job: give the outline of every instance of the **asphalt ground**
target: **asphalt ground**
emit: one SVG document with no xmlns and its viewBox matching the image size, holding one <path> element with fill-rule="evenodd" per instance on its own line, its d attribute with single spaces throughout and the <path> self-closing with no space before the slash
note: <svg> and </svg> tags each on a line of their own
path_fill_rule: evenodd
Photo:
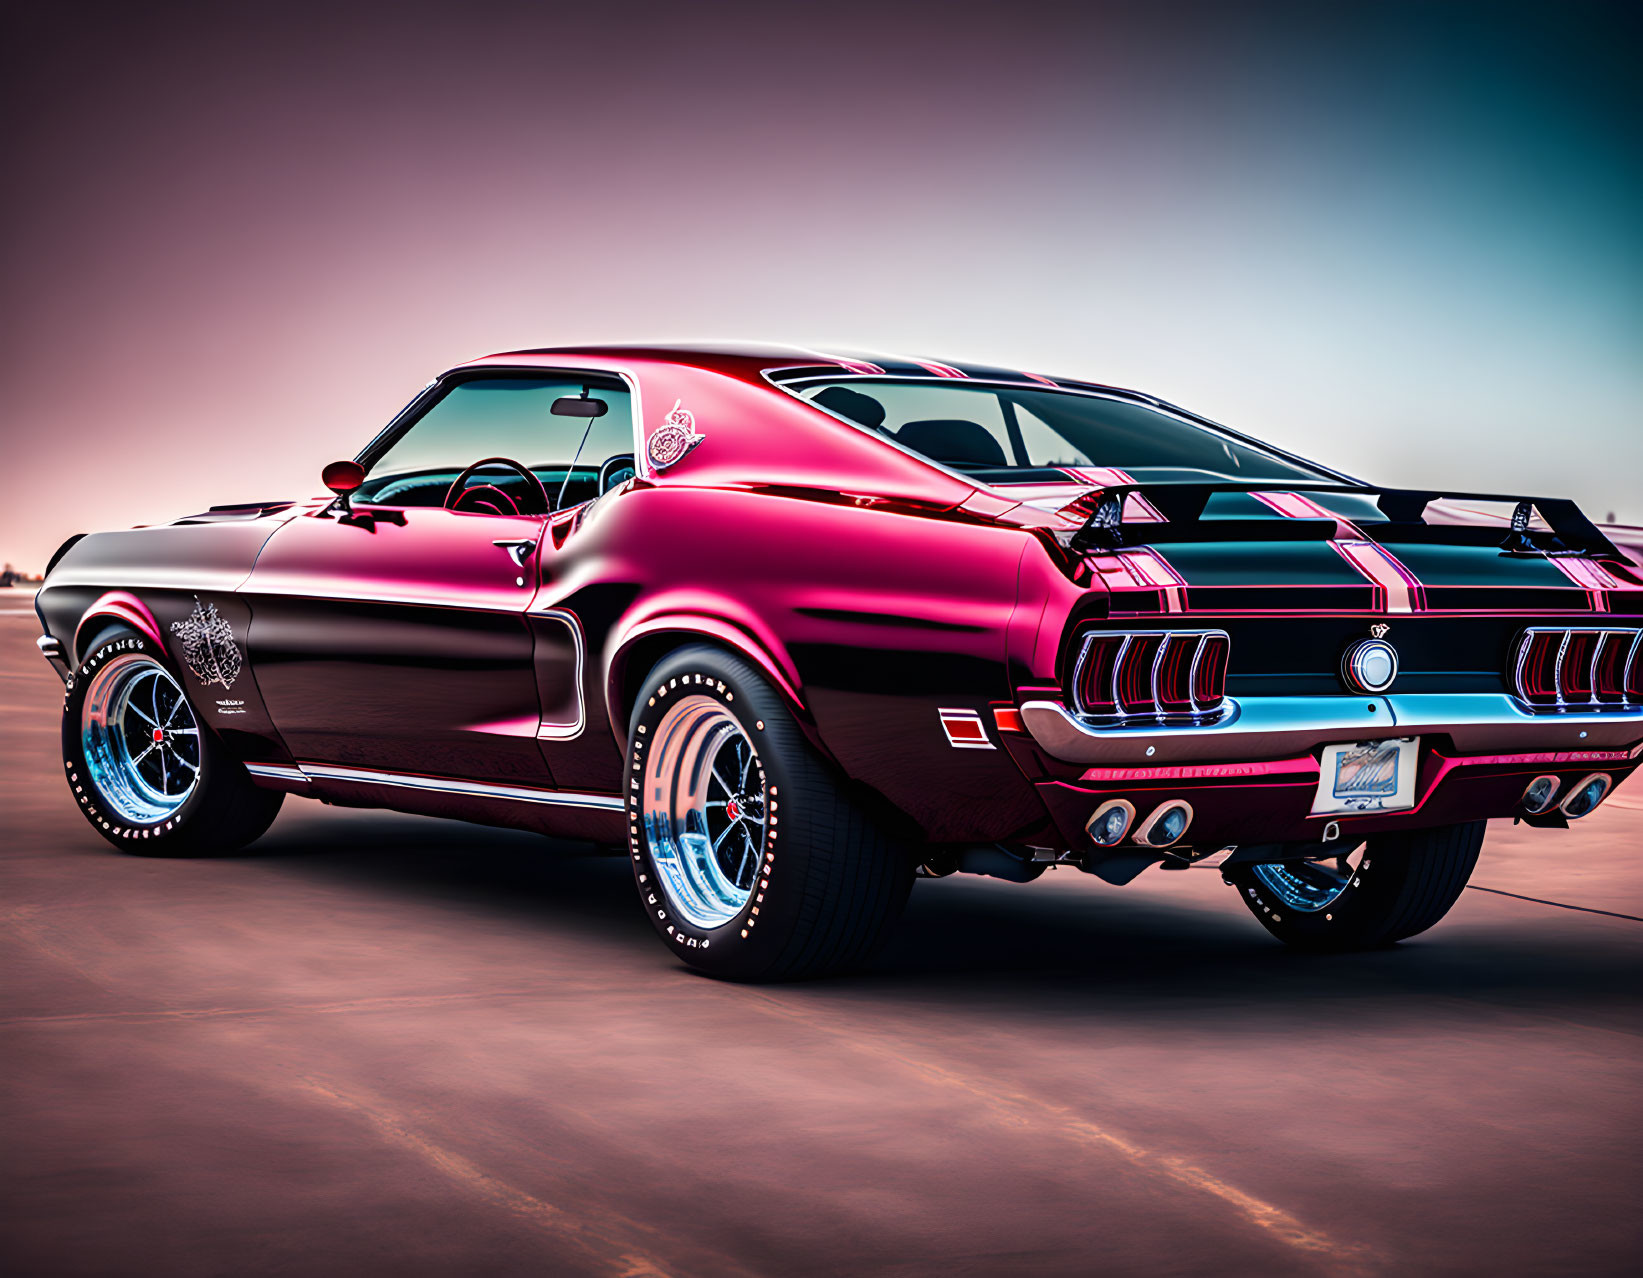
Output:
<svg viewBox="0 0 1643 1278">
<path fill-rule="evenodd" d="M 0 1268 L 8 1274 L 1469 1274 L 1636 1273 L 1643 1264 L 1643 1015 L 1643 791 L 1624 792 L 1570 832 L 1492 829 L 1472 889 L 1439 928 L 1390 952 L 1323 958 L 1293 955 L 1272 942 L 1211 870 L 1148 874 L 1122 890 L 1066 869 L 1024 887 L 965 876 L 918 883 L 898 939 L 865 976 L 789 987 L 737 988 L 684 970 L 649 931 L 623 861 L 573 860 L 538 836 L 289 801 L 270 834 L 243 856 L 196 862 L 122 856 L 84 826 L 62 783 L 57 743 L 60 684 L 33 651 L 30 619 L 0 614 Z"/>
</svg>

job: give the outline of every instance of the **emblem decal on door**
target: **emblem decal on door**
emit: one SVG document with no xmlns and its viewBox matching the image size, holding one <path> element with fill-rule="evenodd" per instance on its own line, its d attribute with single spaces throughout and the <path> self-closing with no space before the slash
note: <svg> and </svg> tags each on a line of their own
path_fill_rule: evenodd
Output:
<svg viewBox="0 0 1643 1278">
<path fill-rule="evenodd" d="M 682 407 L 682 400 L 676 400 L 674 407 L 665 416 L 661 425 L 651 434 L 647 448 L 649 459 L 654 468 L 661 470 L 673 465 L 704 440 L 705 436 L 696 432 L 693 413 Z"/>
<path fill-rule="evenodd" d="M 196 596 L 195 608 L 187 620 L 172 623 L 170 628 L 181 640 L 184 661 L 191 673 L 204 685 L 218 684 L 225 690 L 231 688 L 242 668 L 243 654 L 235 642 L 231 626 L 220 615 L 214 605 L 203 605 Z"/>
</svg>

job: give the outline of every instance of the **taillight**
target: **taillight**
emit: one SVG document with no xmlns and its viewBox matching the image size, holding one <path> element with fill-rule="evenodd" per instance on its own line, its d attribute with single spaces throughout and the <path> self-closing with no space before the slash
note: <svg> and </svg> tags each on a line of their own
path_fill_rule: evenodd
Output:
<svg viewBox="0 0 1643 1278">
<path fill-rule="evenodd" d="M 1122 634 L 1103 633 L 1089 636 L 1078 669 L 1075 685 L 1075 701 L 1085 713 L 1103 715 L 1115 714 L 1117 710 L 1114 681 L 1118 655 L 1128 637 Z"/>
<path fill-rule="evenodd" d="M 1520 699 L 1534 706 L 1571 707 L 1643 701 L 1643 667 L 1638 630 L 1533 628 L 1524 632 L 1516 648 L 1510 683 Z"/>
<path fill-rule="evenodd" d="M 1532 704 L 1555 704 L 1558 698 L 1557 665 L 1565 631 L 1531 630 L 1525 634 L 1518 655 L 1515 681 L 1519 697 Z"/>
<path fill-rule="evenodd" d="M 1636 644 L 1636 636 L 1627 632 L 1606 632 L 1603 636 L 1593 666 L 1594 695 L 1598 701 L 1613 703 L 1626 699 L 1626 676 L 1628 661 Z"/>
<path fill-rule="evenodd" d="M 1114 717 L 1202 718 L 1221 710 L 1230 642 L 1223 631 L 1093 631 L 1085 633 L 1071 682 L 1075 707 L 1083 714 Z"/>
<path fill-rule="evenodd" d="M 1117 678 L 1119 712 L 1130 715 L 1156 713 L 1158 704 L 1154 680 L 1154 665 L 1164 638 L 1158 635 L 1132 635 L 1120 654 Z"/>
<path fill-rule="evenodd" d="M 1217 633 L 1204 636 L 1200 645 L 1196 665 L 1192 675 L 1192 693 L 1194 701 L 1201 707 L 1218 707 L 1224 698 L 1226 673 L 1230 644 L 1227 635 Z"/>
<path fill-rule="evenodd" d="M 1570 631 L 1558 663 L 1558 686 L 1563 700 L 1569 704 L 1592 701 L 1592 659 L 1596 653 L 1600 634 L 1594 631 Z"/>
</svg>

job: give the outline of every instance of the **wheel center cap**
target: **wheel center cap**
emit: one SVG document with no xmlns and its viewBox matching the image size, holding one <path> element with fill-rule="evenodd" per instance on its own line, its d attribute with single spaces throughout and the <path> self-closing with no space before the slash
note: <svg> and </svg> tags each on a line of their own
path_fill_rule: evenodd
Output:
<svg viewBox="0 0 1643 1278">
<path fill-rule="evenodd" d="M 734 821 L 740 820 L 743 815 L 741 805 L 735 798 L 728 801 L 726 810 L 729 820 Z"/>
<path fill-rule="evenodd" d="M 162 743 L 165 738 L 165 733 L 163 728 L 157 727 L 153 729 L 152 738 L 155 743 Z"/>
</svg>

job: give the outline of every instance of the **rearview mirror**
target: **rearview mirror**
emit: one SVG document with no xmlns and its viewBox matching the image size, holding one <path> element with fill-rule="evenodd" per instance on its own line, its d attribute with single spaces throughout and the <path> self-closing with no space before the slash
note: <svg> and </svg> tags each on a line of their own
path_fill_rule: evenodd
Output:
<svg viewBox="0 0 1643 1278">
<path fill-rule="evenodd" d="M 559 397 L 551 405 L 551 414 L 574 417 L 592 418 L 601 416 L 608 412 L 608 404 L 601 400 L 581 397 Z"/>
<path fill-rule="evenodd" d="M 339 508 L 345 512 L 349 511 L 349 496 L 361 486 L 365 478 L 365 470 L 358 462 L 350 460 L 339 460 L 326 465 L 322 472 L 322 483 L 336 495 Z"/>
</svg>

